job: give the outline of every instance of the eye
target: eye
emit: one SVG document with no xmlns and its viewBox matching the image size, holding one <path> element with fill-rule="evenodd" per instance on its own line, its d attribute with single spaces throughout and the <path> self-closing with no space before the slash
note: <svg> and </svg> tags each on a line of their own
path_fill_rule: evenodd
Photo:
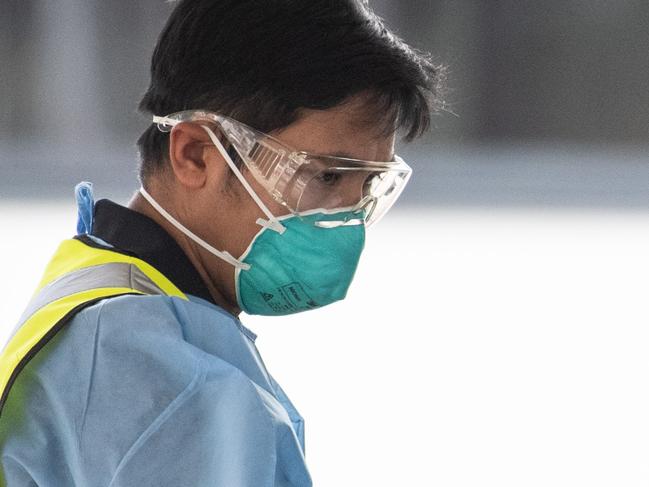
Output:
<svg viewBox="0 0 649 487">
<path fill-rule="evenodd" d="M 323 172 L 318 175 L 316 179 L 321 183 L 328 186 L 332 186 L 336 184 L 341 178 L 341 174 L 333 172 Z"/>
</svg>

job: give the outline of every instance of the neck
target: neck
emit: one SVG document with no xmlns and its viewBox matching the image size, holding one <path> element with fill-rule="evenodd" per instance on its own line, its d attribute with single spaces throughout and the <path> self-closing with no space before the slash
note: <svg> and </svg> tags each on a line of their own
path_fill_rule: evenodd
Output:
<svg viewBox="0 0 649 487">
<path fill-rule="evenodd" d="M 140 213 L 152 219 L 159 225 L 172 237 L 185 253 L 203 280 L 215 303 L 233 315 L 238 317 L 241 310 L 236 304 L 227 299 L 222 278 L 212 277 L 213 273 L 209 271 L 204 259 L 200 248 L 190 239 L 171 224 L 153 208 L 138 191 L 130 201 L 127 206 L 131 209 Z M 213 267 L 217 267 L 221 271 L 217 275 L 232 275 L 233 271 L 232 266 L 226 262 L 220 261 Z M 208 259 L 213 260 L 218 258 L 209 255 Z M 159 203 L 169 211 L 165 206 L 164 202 Z"/>
</svg>

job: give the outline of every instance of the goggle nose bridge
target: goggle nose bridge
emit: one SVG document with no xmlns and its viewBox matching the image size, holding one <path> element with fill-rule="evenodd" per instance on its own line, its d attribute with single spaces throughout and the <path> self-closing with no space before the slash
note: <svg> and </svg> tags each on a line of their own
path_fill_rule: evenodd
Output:
<svg viewBox="0 0 649 487">
<path fill-rule="evenodd" d="M 370 221 L 372 213 L 373 213 L 376 207 L 378 202 L 378 197 L 371 195 L 366 195 L 355 205 L 351 211 L 355 213 L 359 213 L 364 210 L 366 210 L 365 221 Z"/>
</svg>

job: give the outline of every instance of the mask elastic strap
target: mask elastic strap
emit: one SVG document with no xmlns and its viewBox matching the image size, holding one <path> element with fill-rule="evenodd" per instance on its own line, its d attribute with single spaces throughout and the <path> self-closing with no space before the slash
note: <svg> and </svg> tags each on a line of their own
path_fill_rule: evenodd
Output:
<svg viewBox="0 0 649 487">
<path fill-rule="evenodd" d="M 268 221 L 261 218 L 256 220 L 256 223 L 263 227 L 276 231 L 278 233 L 283 234 L 286 229 L 267 208 L 266 206 L 257 195 L 241 172 L 234 163 L 225 149 L 219 140 L 212 131 L 211 129 L 206 126 L 202 125 L 200 126 L 205 129 L 213 143 L 219 151 L 231 169 L 258 206 L 268 218 Z"/>
<path fill-rule="evenodd" d="M 237 268 L 248 270 L 250 269 L 250 265 L 239 261 L 226 251 L 220 251 L 215 248 L 196 235 L 179 222 L 155 201 L 153 197 L 142 187 L 140 187 L 139 191 L 146 200 L 166 219 L 176 228 L 206 250 Z"/>
</svg>

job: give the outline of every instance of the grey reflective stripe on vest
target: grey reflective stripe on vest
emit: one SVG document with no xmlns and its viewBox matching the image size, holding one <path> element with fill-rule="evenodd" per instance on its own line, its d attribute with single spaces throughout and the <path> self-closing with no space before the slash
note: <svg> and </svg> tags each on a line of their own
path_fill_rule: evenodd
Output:
<svg viewBox="0 0 649 487">
<path fill-rule="evenodd" d="M 57 300 L 80 292 L 103 288 L 128 288 L 147 294 L 166 294 L 135 265 L 127 263 L 108 263 L 100 265 L 83 268 L 63 275 L 45 286 L 31 301 L 11 334 L 11 339 L 19 328 L 40 309 Z"/>
</svg>

